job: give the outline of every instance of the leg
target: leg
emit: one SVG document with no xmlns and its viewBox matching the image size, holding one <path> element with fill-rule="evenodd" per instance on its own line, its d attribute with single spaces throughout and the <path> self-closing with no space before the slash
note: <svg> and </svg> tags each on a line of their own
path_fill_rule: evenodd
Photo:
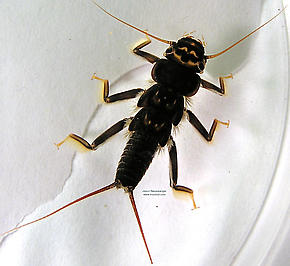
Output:
<svg viewBox="0 0 290 266">
<path fill-rule="evenodd" d="M 228 78 L 233 78 L 233 75 L 231 74 L 225 77 L 219 77 L 219 81 L 220 87 L 218 87 L 215 85 L 209 82 L 202 79 L 201 80 L 201 85 L 202 87 L 211 91 L 217 93 L 224 96 L 226 87 L 225 85 L 225 81 L 224 80 Z"/>
<path fill-rule="evenodd" d="M 122 120 L 121 120 L 112 126 L 95 139 L 92 143 L 93 144 L 89 144 L 86 140 L 82 138 L 77 135 L 73 134 L 68 135 L 64 140 L 57 144 L 56 145 L 58 149 L 64 142 L 65 142 L 70 139 L 74 140 L 84 148 L 88 150 L 96 150 L 98 146 L 114 135 L 119 132 L 125 127 L 128 125 L 128 121 L 129 122 L 134 118 L 130 117 L 132 118 L 126 118 Z"/>
<path fill-rule="evenodd" d="M 180 185 L 177 185 L 178 173 L 177 154 L 176 146 L 172 136 L 170 136 L 171 144 L 168 145 L 168 148 L 170 160 L 170 168 L 169 172 L 170 176 L 170 185 L 174 190 L 179 191 L 185 192 L 190 194 L 193 202 L 193 206 L 195 210 L 196 208 L 196 204 L 194 200 L 193 194 L 193 190 L 184 186 Z"/>
<path fill-rule="evenodd" d="M 218 123 L 225 125 L 228 127 L 229 125 L 229 121 L 227 122 L 223 122 L 216 119 L 214 119 L 214 120 L 211 127 L 209 132 L 207 131 L 198 119 L 191 111 L 187 110 L 186 110 L 188 114 L 188 119 L 189 121 L 199 132 L 209 143 L 212 139 Z"/>
<path fill-rule="evenodd" d="M 133 53 L 134 53 L 140 56 L 145 58 L 148 61 L 153 64 L 154 63 L 158 60 L 160 59 L 156 56 L 147 52 L 143 51 L 141 51 L 141 49 L 151 43 L 151 41 L 147 35 L 146 38 L 147 36 L 147 40 L 142 43 L 134 48 L 133 49 Z"/>
<path fill-rule="evenodd" d="M 140 89 L 134 89 L 119 93 L 115 94 L 111 96 L 107 96 L 109 95 L 109 81 L 98 77 L 94 74 L 91 79 L 96 79 L 102 81 L 103 85 L 103 98 L 104 102 L 109 103 L 115 102 L 120 100 L 124 100 L 134 98 L 141 92 L 145 91 L 144 90 L 139 88 Z"/>
</svg>

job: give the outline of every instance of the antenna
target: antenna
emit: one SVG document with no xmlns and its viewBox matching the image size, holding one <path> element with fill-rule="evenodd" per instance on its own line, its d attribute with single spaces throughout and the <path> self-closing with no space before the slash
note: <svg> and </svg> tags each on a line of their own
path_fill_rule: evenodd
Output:
<svg viewBox="0 0 290 266">
<path fill-rule="evenodd" d="M 243 41 L 259 30 L 263 27 L 269 23 L 278 16 L 285 10 L 286 6 L 280 11 L 280 12 L 270 19 L 260 26 L 255 29 L 251 32 L 227 48 L 220 52 L 212 55 L 209 55 L 205 56 L 207 60 L 208 59 L 214 58 L 225 53 L 229 50 Z"/>
<path fill-rule="evenodd" d="M 91 2 L 94 4 L 100 9 L 108 15 L 115 19 L 116 20 L 136 30 L 140 32 L 157 40 L 164 43 L 171 45 L 174 42 L 163 39 L 160 38 L 151 34 L 144 30 L 140 29 L 135 26 L 128 23 L 123 20 L 122 20 L 115 16 L 110 13 L 103 8 L 94 1 Z"/>
</svg>

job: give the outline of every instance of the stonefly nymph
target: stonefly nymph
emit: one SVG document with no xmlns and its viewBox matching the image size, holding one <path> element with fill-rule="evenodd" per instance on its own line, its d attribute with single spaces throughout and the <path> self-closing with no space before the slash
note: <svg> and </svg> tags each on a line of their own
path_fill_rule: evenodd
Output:
<svg viewBox="0 0 290 266">
<path fill-rule="evenodd" d="M 280 14 L 284 9 L 272 18 L 230 46 L 220 52 L 210 55 L 206 54 L 203 42 L 190 35 L 185 36 L 176 41 L 162 39 L 146 31 L 138 28 L 116 17 L 95 3 L 95 5 L 108 15 L 120 22 L 142 33 L 147 36 L 147 40 L 134 48 L 133 52 L 137 55 L 142 57 L 153 65 L 152 72 L 152 78 L 156 83 L 146 90 L 138 88 L 111 95 L 109 81 L 94 74 L 93 79 L 100 80 L 103 85 L 103 99 L 105 103 L 110 103 L 130 99 L 140 96 L 137 105 L 140 109 L 134 117 L 127 117 L 117 122 L 94 140 L 91 144 L 83 138 L 74 134 L 70 134 L 61 142 L 56 145 L 59 147 L 68 140 L 73 140 L 85 149 L 93 151 L 101 144 L 122 130 L 128 128 L 129 138 L 117 167 L 115 181 L 108 185 L 73 201 L 45 216 L 10 230 L 4 234 L 17 230 L 28 225 L 44 219 L 77 202 L 113 188 L 123 188 L 129 196 L 139 227 L 151 264 L 154 264 L 145 237 L 133 195 L 133 191 L 145 174 L 159 148 L 167 146 L 170 160 L 169 164 L 170 186 L 176 191 L 187 193 L 191 196 L 194 208 L 196 208 L 192 189 L 178 183 L 177 147 L 171 133 L 173 128 L 178 126 L 183 117 L 187 118 L 188 122 L 196 129 L 206 141 L 211 142 L 218 124 L 229 126 L 229 121 L 225 122 L 214 118 L 211 127 L 208 131 L 200 121 L 185 105 L 186 99 L 192 97 L 202 88 L 221 95 L 225 95 L 225 79 L 232 76 L 219 77 L 219 87 L 205 80 L 200 77 L 205 68 L 207 61 L 223 54 L 256 32 Z M 142 50 L 151 43 L 151 38 L 168 45 L 162 58 Z"/>
</svg>

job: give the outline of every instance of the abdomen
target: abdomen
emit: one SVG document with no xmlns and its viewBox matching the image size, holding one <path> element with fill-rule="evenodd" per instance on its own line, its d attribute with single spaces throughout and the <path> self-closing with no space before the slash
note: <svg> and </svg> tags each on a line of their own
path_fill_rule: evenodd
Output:
<svg viewBox="0 0 290 266">
<path fill-rule="evenodd" d="M 158 140 L 156 136 L 147 132 L 142 132 L 138 130 L 134 132 L 128 141 L 119 162 L 116 174 L 116 181 L 120 182 L 121 185 L 130 189 L 133 190 L 141 180 L 152 161 L 158 146 Z"/>
</svg>

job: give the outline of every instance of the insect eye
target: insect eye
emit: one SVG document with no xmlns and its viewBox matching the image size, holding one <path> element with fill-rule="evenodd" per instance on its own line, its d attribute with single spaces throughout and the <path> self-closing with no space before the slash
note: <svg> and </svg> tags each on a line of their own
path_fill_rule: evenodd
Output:
<svg viewBox="0 0 290 266">
<path fill-rule="evenodd" d="M 173 51 L 172 47 L 169 47 L 166 51 L 166 53 L 172 53 Z"/>
</svg>

